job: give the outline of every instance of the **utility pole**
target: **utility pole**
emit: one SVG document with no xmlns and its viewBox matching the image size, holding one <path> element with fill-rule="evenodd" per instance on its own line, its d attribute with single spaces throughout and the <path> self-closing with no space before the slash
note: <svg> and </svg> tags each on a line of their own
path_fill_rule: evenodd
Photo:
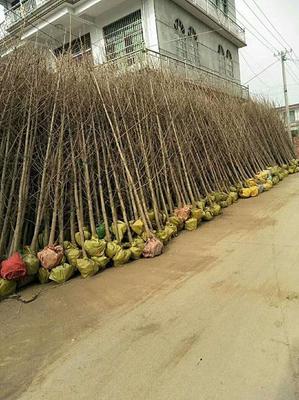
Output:
<svg viewBox="0 0 299 400">
<path fill-rule="evenodd" d="M 277 56 L 279 56 L 281 60 L 282 67 L 283 85 L 285 101 L 285 105 L 286 119 L 288 135 L 290 140 L 293 146 L 293 141 L 291 129 L 290 115 L 289 108 L 288 88 L 287 85 L 286 71 L 285 64 L 287 60 L 287 55 L 293 51 L 291 50 L 285 50 L 278 53 Z"/>
</svg>

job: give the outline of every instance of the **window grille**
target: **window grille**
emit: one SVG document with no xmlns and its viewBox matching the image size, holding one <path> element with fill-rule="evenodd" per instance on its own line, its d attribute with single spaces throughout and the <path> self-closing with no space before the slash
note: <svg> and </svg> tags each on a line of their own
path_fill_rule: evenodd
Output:
<svg viewBox="0 0 299 400">
<path fill-rule="evenodd" d="M 295 110 L 291 110 L 289 113 L 290 118 L 290 122 L 293 123 L 295 122 Z"/>
<path fill-rule="evenodd" d="M 224 14 L 228 15 L 228 0 L 222 0 L 222 2 L 223 10 Z"/>
<path fill-rule="evenodd" d="M 211 4 L 212 4 L 222 12 L 226 15 L 228 15 L 228 0 L 209 0 Z"/>
<path fill-rule="evenodd" d="M 222 46 L 220 45 L 218 46 L 218 50 L 219 68 L 219 72 L 221 75 L 225 75 L 226 73 L 226 63 L 224 50 Z"/>
<path fill-rule="evenodd" d="M 77 59 L 78 61 L 91 56 L 91 42 L 90 33 L 88 33 L 84 35 L 77 38 L 71 42 L 67 43 L 60 47 L 54 50 L 54 53 L 57 57 L 66 53 L 69 52 L 72 54 L 73 58 Z"/>
<path fill-rule="evenodd" d="M 143 29 L 142 27 L 141 10 L 139 10 L 125 17 L 120 19 L 113 23 L 107 26 L 103 29 L 104 34 L 105 46 L 107 61 L 116 59 L 134 52 L 141 50 L 144 46 Z M 135 59 L 131 58 L 131 63 L 133 63 Z"/>
<path fill-rule="evenodd" d="M 227 50 L 226 55 L 226 61 L 227 71 L 227 75 L 232 78 L 234 77 L 234 72 L 233 61 L 231 53 L 229 50 Z"/>
<path fill-rule="evenodd" d="M 185 33 L 185 28 L 181 20 L 180 19 L 176 19 L 174 24 L 174 28 L 176 32 L 176 50 L 178 58 L 185 61 L 187 60 L 187 45 L 186 41 L 187 39 Z"/>
<path fill-rule="evenodd" d="M 194 28 L 193 27 L 189 27 L 188 32 L 188 61 L 189 61 L 196 66 L 198 66 L 200 64 L 199 55 L 199 50 L 198 37 L 196 32 Z"/>
<path fill-rule="evenodd" d="M 220 0 L 211 0 L 211 3 L 217 7 L 219 7 L 220 3 Z"/>
</svg>

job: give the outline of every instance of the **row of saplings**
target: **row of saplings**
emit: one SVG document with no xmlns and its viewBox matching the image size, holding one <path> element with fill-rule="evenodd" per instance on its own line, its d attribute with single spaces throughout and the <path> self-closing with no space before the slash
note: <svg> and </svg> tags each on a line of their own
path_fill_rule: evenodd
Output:
<svg viewBox="0 0 299 400">
<path fill-rule="evenodd" d="M 152 238 L 148 236 L 145 232 L 142 220 L 133 221 L 129 226 L 136 235 L 131 243 L 122 243 L 128 229 L 124 222 L 118 221 L 117 227 L 112 226 L 111 231 L 120 241 L 105 242 L 105 228 L 103 224 L 97 228 L 97 237 L 92 237 L 88 229 L 84 227 L 84 244 L 81 243 L 81 237 L 79 231 L 75 236 L 76 243 L 64 242 L 63 247 L 59 245 L 48 246 L 35 255 L 28 246 L 20 252 L 15 253 L 0 264 L 0 299 L 15 293 L 16 289 L 24 286 L 37 279 L 43 284 L 52 281 L 59 283 L 64 283 L 79 272 L 83 278 L 91 277 L 109 266 L 120 267 L 132 260 L 136 260 L 142 257 L 149 258 L 157 256 L 161 254 L 165 245 L 183 229 L 190 231 L 196 230 L 202 221 L 209 221 L 222 213 L 222 209 L 231 205 L 241 198 L 257 197 L 260 193 L 269 190 L 287 176 L 299 171 L 299 160 L 293 160 L 289 165 L 285 164 L 281 167 L 272 167 L 259 173 L 255 177 L 235 186 L 230 187 L 229 193 L 219 192 L 212 193 L 192 206 L 187 205 L 174 211 L 174 215 L 167 219 L 165 215 L 161 214 L 165 225 L 163 230 L 153 232 Z M 149 210 L 149 218 L 154 221 L 154 213 Z M 82 257 L 82 244 L 83 246 L 88 257 Z"/>
</svg>

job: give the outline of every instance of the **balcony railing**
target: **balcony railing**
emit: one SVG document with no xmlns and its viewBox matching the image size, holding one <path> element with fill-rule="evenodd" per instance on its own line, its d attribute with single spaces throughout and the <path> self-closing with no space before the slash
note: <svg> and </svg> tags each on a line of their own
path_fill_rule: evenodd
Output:
<svg viewBox="0 0 299 400">
<path fill-rule="evenodd" d="M 1 24 L 0 22 L 0 40 L 7 36 L 8 32 L 6 30 L 6 24 L 4 20 Z"/>
<path fill-rule="evenodd" d="M 245 43 L 245 29 L 240 26 L 237 22 L 228 15 L 218 6 L 211 0 L 186 0 L 195 6 L 217 22 L 243 42 Z"/>
<path fill-rule="evenodd" d="M 16 5 L 10 9 L 5 12 L 5 21 L 0 25 L 3 27 L 2 31 L 7 32 L 12 26 L 28 16 L 34 11 L 38 8 L 42 6 L 44 4 L 50 1 L 51 0 L 21 0 L 19 4 Z M 1 32 L 0 34 L 0 39 L 1 37 Z M 4 34 L 2 37 L 6 36 Z"/>
<path fill-rule="evenodd" d="M 186 0 L 191 4 L 195 5 L 196 7 L 214 20 L 219 24 L 223 26 L 226 30 L 230 32 L 240 40 L 245 43 L 245 30 L 241 26 L 236 23 L 236 21 L 229 16 L 222 10 L 211 0 Z M 9 29 L 16 23 L 20 21 L 24 18 L 28 16 L 35 10 L 44 4 L 52 0 L 21 0 L 19 4 L 15 5 L 14 7 L 9 10 L 5 12 L 5 21 L 0 24 L 0 39 L 6 36 Z"/>
<path fill-rule="evenodd" d="M 27 16 L 28 15 L 36 8 L 36 0 L 27 0 L 26 2 L 22 2 L 16 5 L 11 9 L 5 13 L 5 18 L 7 25 L 8 28 L 15 23 L 16 23 Z"/>
<path fill-rule="evenodd" d="M 135 69 L 148 68 L 159 69 L 163 71 L 169 71 L 175 75 L 182 77 L 187 81 L 198 84 L 198 86 L 203 87 L 210 88 L 221 92 L 231 94 L 229 95 L 247 100 L 249 99 L 249 88 L 220 75 L 213 71 L 205 69 L 177 59 L 173 57 L 152 51 L 152 50 L 145 49 L 141 51 L 134 52 L 118 59 L 106 63 L 105 65 L 115 66 L 119 72 Z"/>
</svg>

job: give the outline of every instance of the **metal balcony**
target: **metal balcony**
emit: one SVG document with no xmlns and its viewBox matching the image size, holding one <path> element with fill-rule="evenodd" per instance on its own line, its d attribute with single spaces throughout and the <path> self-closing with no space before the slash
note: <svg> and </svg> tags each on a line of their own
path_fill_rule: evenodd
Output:
<svg viewBox="0 0 299 400">
<path fill-rule="evenodd" d="M 4 20 L 1 24 L 0 22 L 0 40 L 1 40 L 7 36 L 8 34 L 8 32 L 6 30 L 6 23 Z"/>
<path fill-rule="evenodd" d="M 16 5 L 10 9 L 5 12 L 5 20 L 4 22 L 5 26 L 5 30 L 8 31 L 12 26 L 28 16 L 34 11 L 46 3 L 50 1 L 51 0 L 21 0 L 19 4 Z"/>
<path fill-rule="evenodd" d="M 200 18 L 206 23 L 217 30 L 215 26 L 219 26 L 223 27 L 224 31 L 218 33 L 223 34 L 227 31 L 231 35 L 237 39 L 241 47 L 246 46 L 245 29 L 238 24 L 235 19 L 229 16 L 223 9 L 216 5 L 213 0 L 173 0 L 182 7 L 187 9 L 188 11 L 192 12 L 192 7 L 196 9 L 201 16 Z"/>
<path fill-rule="evenodd" d="M 180 77 L 193 84 L 197 84 L 199 87 L 208 88 L 245 100 L 249 100 L 249 86 L 244 86 L 237 82 L 206 68 L 196 66 L 192 64 L 167 55 L 162 54 L 145 48 L 141 51 L 133 52 L 112 61 L 108 61 L 104 66 L 112 67 L 121 73 L 125 72 L 129 70 L 149 68 L 166 72 L 169 71 L 170 73 Z"/>
</svg>

